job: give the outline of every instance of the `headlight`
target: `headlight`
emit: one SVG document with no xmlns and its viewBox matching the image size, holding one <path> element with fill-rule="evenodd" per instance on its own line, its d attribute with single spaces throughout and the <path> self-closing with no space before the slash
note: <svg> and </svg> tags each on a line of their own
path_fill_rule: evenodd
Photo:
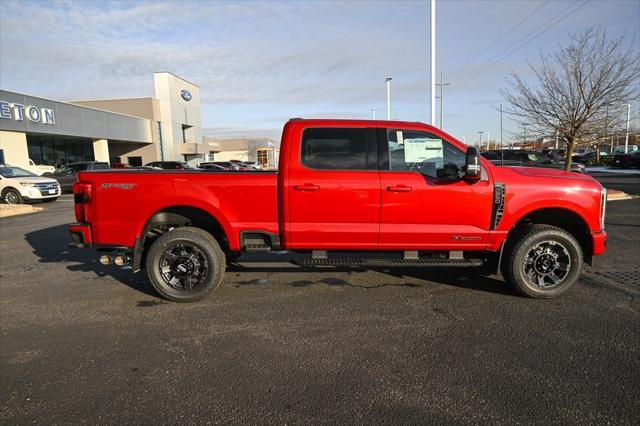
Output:
<svg viewBox="0 0 640 426">
<path fill-rule="evenodd" d="M 606 212 L 607 194 L 607 189 L 603 187 L 602 190 L 601 195 L 600 216 L 600 220 L 601 230 L 605 230 L 605 216 Z"/>
<path fill-rule="evenodd" d="M 20 182 L 21 187 L 22 186 L 29 187 L 35 187 L 36 185 L 36 184 L 29 182 Z"/>
</svg>

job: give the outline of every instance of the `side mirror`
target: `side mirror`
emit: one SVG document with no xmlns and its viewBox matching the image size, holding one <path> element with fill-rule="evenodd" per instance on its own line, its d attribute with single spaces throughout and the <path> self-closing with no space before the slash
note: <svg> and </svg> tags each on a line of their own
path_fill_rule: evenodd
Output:
<svg viewBox="0 0 640 426">
<path fill-rule="evenodd" d="M 476 181 L 480 180 L 481 176 L 481 166 L 478 149 L 474 147 L 467 147 L 466 157 L 464 178 L 469 181 Z"/>
</svg>

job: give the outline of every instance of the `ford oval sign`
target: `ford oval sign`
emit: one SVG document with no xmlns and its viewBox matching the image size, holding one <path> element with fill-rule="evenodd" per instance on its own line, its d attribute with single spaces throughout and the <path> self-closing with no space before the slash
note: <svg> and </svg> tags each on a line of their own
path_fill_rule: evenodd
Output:
<svg viewBox="0 0 640 426">
<path fill-rule="evenodd" d="M 191 94 L 188 90 L 184 89 L 182 90 L 181 90 L 180 94 L 183 99 L 188 102 L 189 101 L 192 99 L 192 95 Z"/>
</svg>

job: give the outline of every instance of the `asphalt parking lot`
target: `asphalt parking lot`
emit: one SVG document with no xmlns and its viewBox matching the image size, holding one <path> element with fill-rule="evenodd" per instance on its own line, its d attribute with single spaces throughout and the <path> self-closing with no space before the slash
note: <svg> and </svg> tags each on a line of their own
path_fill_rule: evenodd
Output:
<svg viewBox="0 0 640 426">
<path fill-rule="evenodd" d="M 519 297 L 497 277 L 481 278 L 430 270 L 349 270 L 305 271 L 290 265 L 237 264 L 230 267 L 223 284 L 211 297 L 197 304 L 172 304 L 157 297 L 142 274 L 99 265 L 94 251 L 68 251 L 65 224 L 73 221 L 71 196 L 63 196 L 43 212 L 0 220 L 1 371 L 0 414 L 1 424 L 42 423 L 402 423 L 636 423 L 640 415 L 639 389 L 640 377 L 640 199 L 611 202 L 608 208 L 609 251 L 566 297 L 554 300 L 533 300 Z M 640 194 L 640 175 L 597 175 L 608 187 Z"/>
</svg>

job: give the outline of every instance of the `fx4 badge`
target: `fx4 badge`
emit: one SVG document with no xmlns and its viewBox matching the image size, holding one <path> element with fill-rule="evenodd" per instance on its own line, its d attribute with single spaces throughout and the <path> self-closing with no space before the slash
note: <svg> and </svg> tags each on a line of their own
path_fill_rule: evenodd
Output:
<svg viewBox="0 0 640 426">
<path fill-rule="evenodd" d="M 101 185 L 101 189 L 105 189 L 114 188 L 125 190 L 130 190 L 134 188 L 137 184 L 133 183 L 102 183 Z"/>
</svg>

